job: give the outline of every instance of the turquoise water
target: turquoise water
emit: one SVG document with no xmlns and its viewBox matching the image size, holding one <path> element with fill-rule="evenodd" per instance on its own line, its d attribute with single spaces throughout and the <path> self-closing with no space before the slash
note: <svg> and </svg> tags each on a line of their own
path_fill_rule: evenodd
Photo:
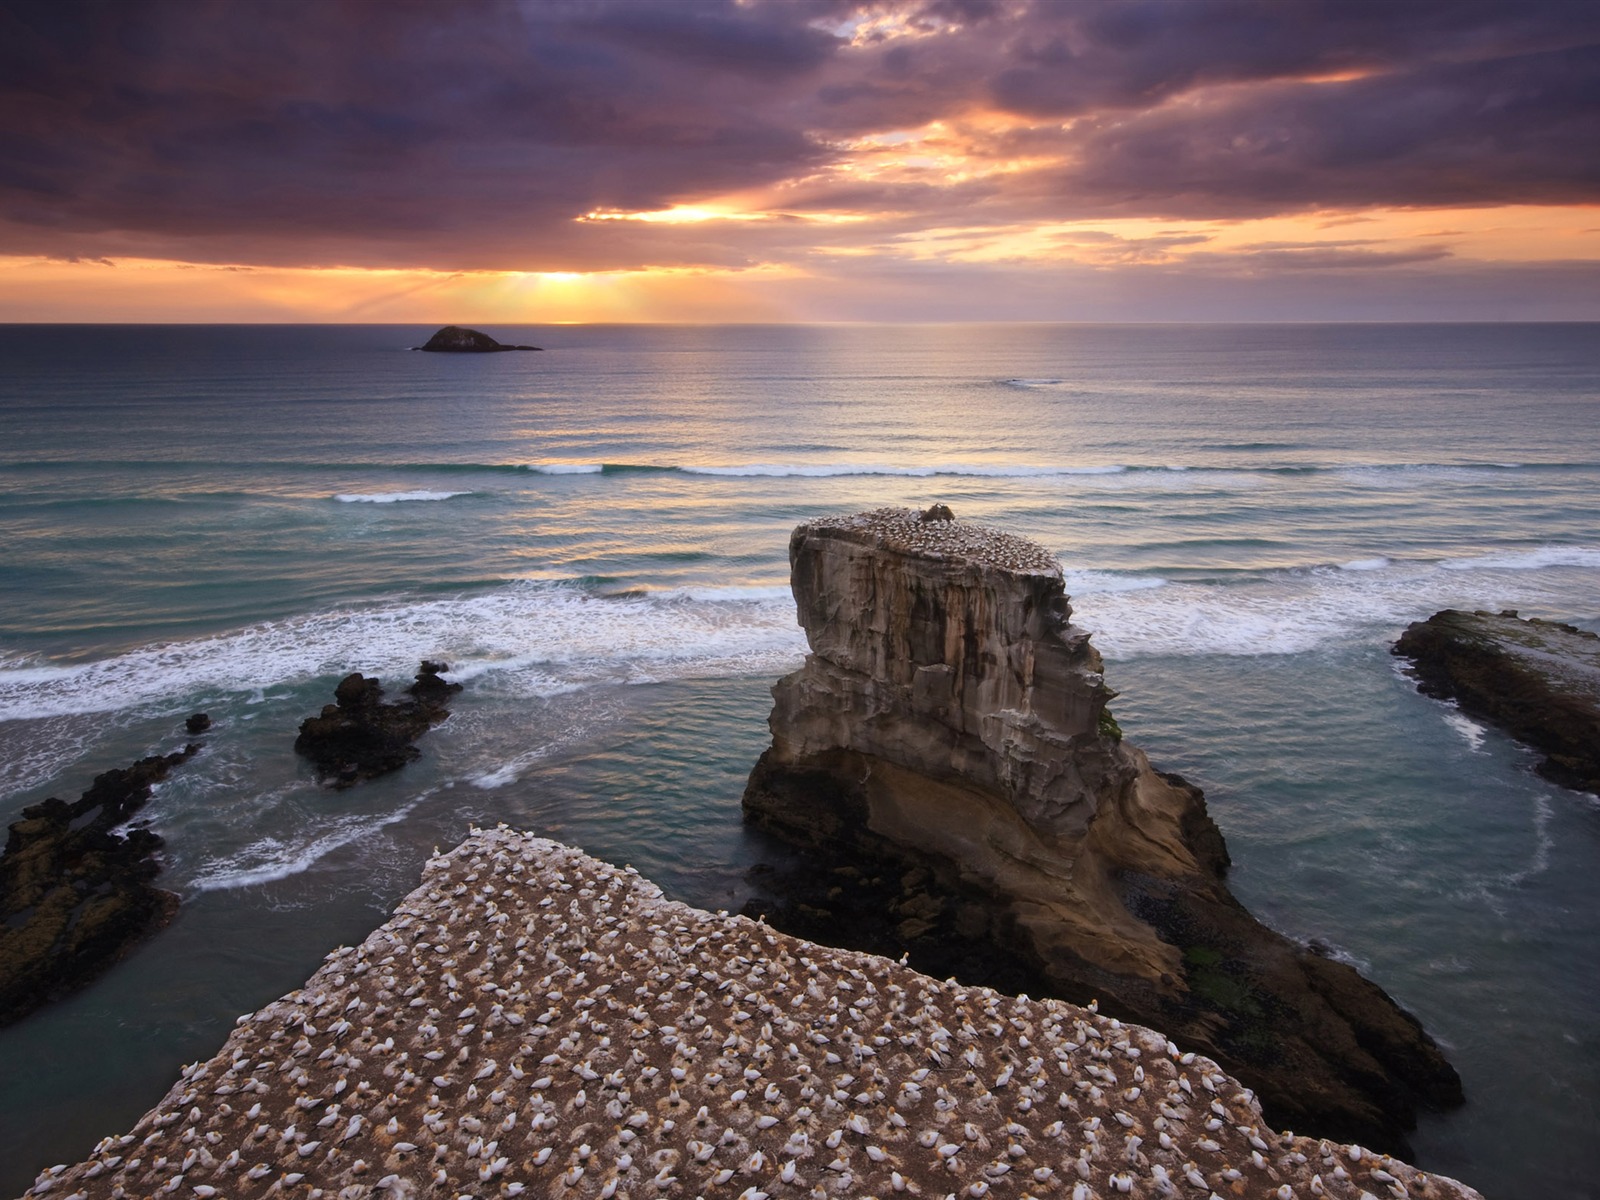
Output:
<svg viewBox="0 0 1600 1200">
<path fill-rule="evenodd" d="M 219 722 L 205 753 L 172 777 L 145 810 L 167 842 L 166 884 L 185 896 L 178 921 L 89 990 L 0 1033 L 0 1194 L 132 1123 L 190 1060 L 212 1054 L 235 1017 L 294 987 L 333 946 L 359 939 L 415 883 L 422 858 L 476 822 L 506 820 L 636 865 L 681 900 L 734 909 L 750 894 L 746 870 L 783 852 L 740 826 L 737 797 L 766 736 L 767 686 L 804 653 L 786 586 L 788 530 L 818 514 L 933 501 L 1038 540 L 1062 556 L 1079 622 L 1094 630 L 1129 738 L 1205 788 L 1236 860 L 1233 887 L 1258 916 L 1295 937 L 1326 939 L 1424 1019 L 1462 1070 L 1469 1106 L 1423 1123 L 1418 1160 L 1500 1197 L 1600 1196 L 1600 801 L 1545 785 L 1516 745 L 1415 692 L 1385 651 L 1404 624 L 1446 606 L 1505 608 L 1600 627 L 1600 330 L 1587 326 L 494 328 L 547 352 L 462 358 L 407 353 L 432 330 L 396 327 L 12 327 L 0 331 L 0 822 L 46 794 L 76 795 L 95 773 L 182 742 L 181 717 L 202 708 Z M 423 655 L 451 661 L 467 690 L 404 773 L 340 794 L 318 791 L 291 750 L 295 728 L 351 669 L 403 682 Z"/>
</svg>

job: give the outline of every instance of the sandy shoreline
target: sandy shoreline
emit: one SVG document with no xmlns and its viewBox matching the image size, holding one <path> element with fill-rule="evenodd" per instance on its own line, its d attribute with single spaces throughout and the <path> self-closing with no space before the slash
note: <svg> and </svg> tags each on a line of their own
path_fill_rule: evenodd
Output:
<svg viewBox="0 0 1600 1200">
<path fill-rule="evenodd" d="M 1037 1196 L 1472 1197 L 1473 1189 L 1357 1148 L 1271 1131 L 1252 1096 L 1208 1059 L 1184 1054 L 1161 1034 L 1061 1002 L 1031 1000 L 929 978 L 882 957 L 819 947 L 754 922 L 665 900 L 655 884 L 559 844 L 503 828 L 482 831 L 427 864 L 422 883 L 362 945 L 335 951 L 301 989 L 241 1019 L 216 1057 L 194 1065 L 129 1134 L 105 1138 L 86 1162 L 43 1172 L 29 1197 L 188 1197 L 622 1197 Z"/>
</svg>

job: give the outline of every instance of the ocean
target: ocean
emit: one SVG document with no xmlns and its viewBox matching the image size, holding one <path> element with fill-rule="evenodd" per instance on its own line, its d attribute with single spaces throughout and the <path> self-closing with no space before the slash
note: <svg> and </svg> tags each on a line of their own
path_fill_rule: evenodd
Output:
<svg viewBox="0 0 1600 1200">
<path fill-rule="evenodd" d="M 48 794 L 74 799 L 97 773 L 184 743 L 183 717 L 205 710 L 217 726 L 142 812 L 166 841 L 163 884 L 184 897 L 177 921 L 88 989 L 0 1032 L 0 1195 L 132 1124 L 189 1062 L 213 1054 L 235 1018 L 296 987 L 330 949 L 361 939 L 415 883 L 426 855 L 500 820 L 638 867 L 678 900 L 735 911 L 753 892 L 749 869 L 786 853 L 740 823 L 739 796 L 768 735 L 769 685 L 805 653 L 786 582 L 789 530 L 816 515 L 931 502 L 1038 541 L 1061 556 L 1077 622 L 1095 632 L 1122 729 L 1159 765 L 1202 786 L 1235 860 L 1231 886 L 1258 917 L 1295 938 L 1324 940 L 1422 1018 L 1463 1074 L 1467 1107 L 1424 1119 L 1414 1139 L 1418 1164 L 1472 1183 L 1493 1199 L 1600 1196 L 1600 803 L 1542 781 L 1528 752 L 1445 704 L 1419 696 L 1387 650 L 1406 624 L 1446 607 L 1510 609 L 1600 629 L 1600 327 L 1582 326 L 490 326 L 546 352 L 463 357 L 409 353 L 432 329 L 394 326 L 0 326 L 0 824 Z M 297 726 L 355 669 L 403 688 L 423 657 L 447 660 L 466 689 L 405 771 L 340 793 L 318 789 L 292 748 Z"/>
</svg>

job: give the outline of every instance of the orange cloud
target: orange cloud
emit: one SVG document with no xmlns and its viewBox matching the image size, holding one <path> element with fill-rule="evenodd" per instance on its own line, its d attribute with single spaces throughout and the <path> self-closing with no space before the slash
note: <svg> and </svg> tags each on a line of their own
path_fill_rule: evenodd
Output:
<svg viewBox="0 0 1600 1200">
<path fill-rule="evenodd" d="M 0 257 L 0 321 L 431 323 L 446 320 L 525 323 L 782 321 L 789 317 L 768 286 L 802 274 L 793 268 L 761 267 L 735 271 L 678 268 L 611 272 L 439 272 L 424 270 L 344 268 L 272 268 L 202 265 L 142 259 L 75 261 Z"/>
</svg>

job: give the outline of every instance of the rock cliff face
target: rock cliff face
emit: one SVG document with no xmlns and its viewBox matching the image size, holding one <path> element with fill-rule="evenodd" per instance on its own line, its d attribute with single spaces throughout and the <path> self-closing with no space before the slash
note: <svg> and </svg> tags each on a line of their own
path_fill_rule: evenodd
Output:
<svg viewBox="0 0 1600 1200">
<path fill-rule="evenodd" d="M 1519 617 L 1515 612 L 1492 613 L 1445 610 L 1408 627 L 1393 649 L 1395 654 L 1411 659 L 1421 692 L 1434 697 L 1454 700 L 1467 712 L 1491 721 L 1545 754 L 1537 770 L 1559 785 L 1600 794 L 1600 637 L 1567 624 Z"/>
<path fill-rule="evenodd" d="M 1227 853 L 1197 788 L 1153 769 L 1144 755 L 1124 742 L 1108 711 L 1101 659 L 1072 618 L 1056 559 L 1031 542 L 951 519 L 945 513 L 888 509 L 800 526 L 789 544 L 794 592 L 811 651 L 803 667 L 774 686 L 773 742 L 751 775 L 743 803 L 752 821 L 818 854 L 834 881 L 826 891 L 769 908 L 769 919 L 805 933 L 908 949 L 914 962 L 939 962 L 959 942 L 958 961 L 994 964 L 1007 983 L 1081 1002 L 1097 997 L 1106 1009 L 1152 1025 L 1220 1062 L 1257 1091 L 1271 1120 L 1318 1133 L 1401 1150 L 1417 1106 L 1459 1103 L 1460 1081 L 1418 1023 L 1351 968 L 1296 945 L 1253 920 L 1223 884 Z"/>
</svg>

